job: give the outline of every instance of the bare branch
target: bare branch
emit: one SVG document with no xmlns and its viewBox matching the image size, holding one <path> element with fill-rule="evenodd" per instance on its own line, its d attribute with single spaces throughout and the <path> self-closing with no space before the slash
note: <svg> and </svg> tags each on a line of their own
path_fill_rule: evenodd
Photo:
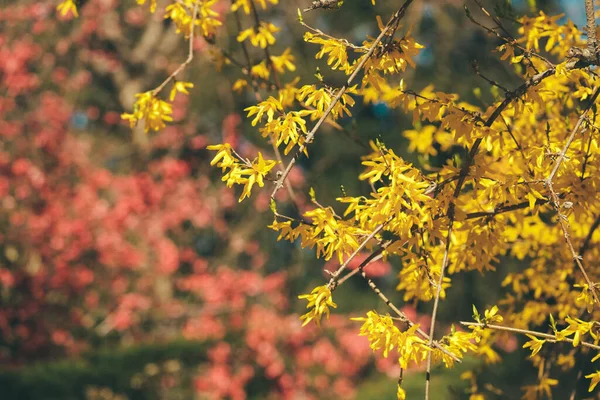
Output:
<svg viewBox="0 0 600 400">
<path fill-rule="evenodd" d="M 350 256 L 333 274 L 327 286 L 333 291 L 337 285 L 337 283 L 342 272 L 346 269 L 348 265 L 368 243 L 372 239 L 382 230 L 385 224 L 379 224 L 368 237 L 364 239 L 362 243 L 359 246 Z M 388 219 L 387 223 L 392 219 Z"/>
<path fill-rule="evenodd" d="M 435 331 L 435 326 L 441 291 L 446 268 L 449 260 L 449 254 L 454 218 L 455 203 L 453 199 L 448 208 L 449 225 L 447 234 L 444 253 L 439 279 L 437 285 L 432 314 L 429 336 L 429 345 L 431 348 Z M 430 384 L 431 380 L 432 354 L 433 353 L 429 352 L 427 358 L 425 396 L 425 400 L 429 399 Z M 456 192 L 454 197 L 457 197 Z"/>
<path fill-rule="evenodd" d="M 187 67 L 188 64 L 193 60 L 194 54 L 194 32 L 195 24 L 197 16 L 198 3 L 196 1 L 193 12 L 193 17 L 191 22 L 189 42 L 188 55 L 187 59 L 166 79 L 156 88 L 151 93 L 155 96 L 172 80 Z"/>
<path fill-rule="evenodd" d="M 587 39 L 587 47 L 588 51 L 595 55 L 597 54 L 596 25 L 593 0 L 585 0 L 586 23 Z"/>
<path fill-rule="evenodd" d="M 314 0 L 311 5 L 310 7 L 304 9 L 303 11 L 306 12 L 311 11 L 317 9 L 336 9 L 340 8 L 343 2 L 343 0 Z"/>
</svg>

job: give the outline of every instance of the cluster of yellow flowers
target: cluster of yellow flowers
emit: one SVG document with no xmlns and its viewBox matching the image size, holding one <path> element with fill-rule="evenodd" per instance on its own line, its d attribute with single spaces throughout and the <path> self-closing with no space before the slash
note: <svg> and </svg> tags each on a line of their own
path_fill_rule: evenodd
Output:
<svg viewBox="0 0 600 400">
<path fill-rule="evenodd" d="M 217 151 L 217 154 L 211 162 L 211 164 L 221 168 L 223 172 L 228 171 L 222 178 L 229 188 L 236 184 L 245 185 L 239 200 L 240 202 L 245 198 L 250 196 L 252 188 L 256 183 L 260 187 L 264 187 L 264 179 L 267 175 L 278 162 L 271 160 L 265 160 L 259 151 L 257 158 L 251 162 L 247 160 L 242 161 L 240 158 L 233 154 L 233 151 L 229 143 L 209 146 L 206 149 Z"/>
<path fill-rule="evenodd" d="M 537 384 L 523 388 L 527 400 L 551 394 L 556 382 L 543 360 L 547 343 L 572 342 L 574 350 L 555 361 L 562 368 L 573 368 L 575 358 L 600 349 L 597 345 L 600 310 L 595 301 L 600 267 L 590 262 L 600 257 L 600 246 L 591 245 L 600 239 L 600 204 L 596 200 L 600 184 L 599 129 L 595 115 L 587 116 L 589 100 L 596 100 L 600 77 L 588 69 L 581 69 L 566 58 L 570 50 L 584 47 L 581 33 L 572 22 L 540 12 L 538 16 L 518 18 L 518 38 L 505 37 L 496 52 L 526 83 L 503 96 L 496 85 L 489 92 L 497 98 L 491 105 L 466 103 L 455 94 L 436 91 L 432 85 L 419 90 L 407 89 L 401 76 L 423 48 L 407 29 L 401 36 L 400 12 L 386 26 L 378 19 L 381 35 L 357 45 L 307 26 L 300 13 L 299 21 L 307 30 L 304 41 L 320 46 L 315 57 L 348 76 L 347 84 L 339 88 L 327 86 L 319 73 L 318 82 L 299 85 L 300 77 L 282 84 L 279 76 L 296 70 L 295 58 L 289 48 L 278 56 L 270 54 L 280 28 L 259 18 L 257 11 L 278 4 L 278 0 L 234 0 L 230 13 L 254 14 L 255 24 L 238 32 L 237 39 L 243 48 L 253 46 L 266 52 L 262 60 L 254 62 L 248 57 L 242 76 L 233 84 L 234 91 L 254 90 L 258 103 L 245 109 L 252 123 L 277 148 L 284 146 L 284 154 L 296 153 L 282 174 L 274 177 L 277 192 L 300 154 L 305 154 L 324 120 L 334 124 L 352 111 L 358 97 L 365 103 L 381 102 L 412 115 L 413 127 L 402 132 L 409 142 L 409 151 L 420 153 L 423 167 L 419 170 L 379 142 L 371 142 L 371 152 L 363 158 L 360 180 L 369 181 L 371 192 L 336 199 L 347 208 L 342 216 L 315 201 L 315 207 L 296 217 L 281 216 L 272 205 L 276 217 L 270 227 L 279 232 L 279 239 L 299 240 L 302 247 L 316 248 L 316 256 L 328 260 L 336 256 L 341 266 L 328 283 L 299 298 L 308 300 L 308 312 L 301 317 L 304 325 L 314 321 L 317 325 L 336 305 L 332 296 L 349 259 L 364 249 L 401 260 L 398 289 L 406 301 L 438 301 L 444 298 L 454 276 L 466 271 L 493 272 L 503 256 L 509 256 L 523 262 L 523 267 L 506 275 L 502 283 L 510 293 L 502 301 L 504 319 L 495 305 L 479 315 L 476 309 L 468 331 L 455 330 L 435 341 L 410 321 L 371 311 L 357 321 L 364 322 L 359 333 L 367 337 L 374 351 L 382 350 L 384 358 L 395 351 L 401 368 L 430 359 L 450 367 L 469 351 L 491 364 L 501 359 L 492 347 L 503 332 L 521 333 L 530 338 L 523 347 L 531 349 L 533 361 L 541 370 Z M 242 157 L 227 143 L 207 147 L 217 153 L 211 164 L 221 168 L 226 186 L 243 185 L 240 201 L 250 196 L 255 183 L 261 188 L 277 161 L 265 159 L 260 151 L 253 161 Z M 224 18 L 213 10 L 217 0 L 177 0 L 167 6 L 165 17 L 173 20 L 179 32 L 193 40 L 193 32 L 208 38 L 215 35 Z M 171 103 L 158 99 L 156 90 L 138 94 L 132 113 L 122 115 L 133 125 L 144 120 L 146 131 L 159 129 L 172 120 Z M 428 165 L 430 158 L 455 146 L 465 149 L 466 157 L 449 160 L 439 169 Z M 485 400 L 470 373 L 463 376 L 472 382 L 471 400 Z M 66 0 L 57 7 L 62 14 L 78 12 L 73 0 Z M 186 93 L 191 83 L 175 81 L 171 95 Z M 591 392 L 600 381 L 600 371 L 587 375 Z M 550 317 L 552 334 L 527 329 L 544 326 Z M 574 273 L 574 261 L 587 269 L 583 279 Z M 219 66 L 228 63 L 227 55 L 215 49 Z M 398 399 L 404 399 L 407 393 L 399 386 Z M 270 95 L 264 101 L 259 93 L 268 90 Z M 560 60 L 556 65 L 545 57 Z M 152 13 L 157 3 L 150 1 Z"/>
<path fill-rule="evenodd" d="M 173 121 L 171 116 L 173 112 L 171 103 L 158 99 L 154 91 L 149 91 L 135 95 L 137 99 L 133 107 L 133 113 L 123 113 L 121 117 L 125 120 L 129 120 L 131 128 L 135 127 L 139 121 L 145 121 L 145 133 L 151 129 L 155 131 L 159 130 L 165 127 L 165 122 L 169 122 Z M 177 93 L 189 94 L 187 89 L 194 87 L 193 83 L 181 81 L 177 81 L 173 85 L 169 98 L 172 103 Z"/>
<path fill-rule="evenodd" d="M 165 122 L 169 122 L 173 120 L 171 116 L 172 112 L 172 105 L 169 103 L 155 97 L 155 94 L 151 91 L 135 95 L 138 99 L 134 105 L 133 114 L 126 113 L 122 114 L 122 118 L 129 121 L 132 128 L 140 121 L 145 121 L 145 131 L 147 132 L 151 129 L 156 131 L 165 127 Z"/>
<path fill-rule="evenodd" d="M 250 39 L 250 43 L 255 47 L 265 48 L 269 45 L 273 45 L 275 42 L 275 37 L 272 35 L 280 30 L 280 29 L 271 23 L 261 22 L 257 28 L 252 27 L 242 31 L 238 35 L 237 39 L 240 43 L 246 40 L 246 39 Z"/>
</svg>

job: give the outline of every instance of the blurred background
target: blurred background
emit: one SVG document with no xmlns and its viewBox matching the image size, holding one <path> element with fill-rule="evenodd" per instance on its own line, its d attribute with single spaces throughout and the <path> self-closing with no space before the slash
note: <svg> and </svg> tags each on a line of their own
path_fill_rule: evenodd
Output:
<svg viewBox="0 0 600 400">
<path fill-rule="evenodd" d="M 373 309 L 386 313 L 386 308 L 361 280 L 350 281 L 335 292 L 338 308 L 322 328 L 299 326 L 305 303 L 296 297 L 325 282 L 327 264 L 314 258 L 314 252 L 280 240 L 267 226 L 272 220 L 267 189 L 238 205 L 239 193 L 222 185 L 219 171 L 208 166 L 213 155 L 205 146 L 227 141 L 245 156 L 271 148 L 245 118 L 244 108 L 257 102 L 251 92 L 232 93 L 232 84 L 242 75 L 236 66 L 216 64 L 213 46 L 201 39 L 195 41 L 196 56 L 182 78 L 195 84 L 189 95 L 175 98 L 173 123 L 157 133 L 144 134 L 142 126 L 131 130 L 119 115 L 131 111 L 135 93 L 153 89 L 186 58 L 186 42 L 162 16 L 160 1 L 156 15 L 134 1 L 80 0 L 80 18 L 60 17 L 51 1 L 3 1 L 0 14 L 0 399 L 152 399 L 395 399 L 398 370 L 395 360 L 372 355 L 365 338 L 358 337 L 359 323 L 348 320 Z M 463 0 L 415 1 L 404 21 L 418 41 L 426 46 L 417 60 L 418 68 L 404 73 L 405 85 L 417 91 L 430 84 L 482 106 L 495 98 L 485 82 L 473 74 L 472 61 L 488 76 L 511 88 L 518 83 L 516 75 L 491 52 L 500 42 L 466 19 Z M 351 118 L 342 119 L 343 133 L 328 126 L 320 130 L 309 159 L 302 160 L 289 177 L 301 204 L 309 204 L 308 189 L 313 186 L 321 204 L 332 205 L 342 191 L 353 194 L 369 191 L 368 185 L 357 180 L 368 141 L 380 138 L 398 154 L 416 164 L 441 165 L 454 155 L 448 151 L 424 161 L 408 151 L 402 132 L 411 128 L 411 118 L 383 104 L 356 104 Z M 469 359 L 453 370 L 435 369 L 433 384 L 437 399 L 468 399 L 469 376 L 460 375 L 471 368 L 498 387 L 497 398 L 520 398 L 519 387 L 534 381 L 536 374 L 516 339 L 498 350 L 505 362 L 490 367 Z M 302 83 L 314 83 L 317 67 L 332 86 L 341 86 L 346 78 L 313 56 L 318 49 L 301 41 L 305 29 L 297 23 L 297 9 L 309 6 L 309 0 L 284 0 L 259 15 L 281 27 L 274 53 L 292 47 L 298 69 L 281 78 L 285 82 L 299 75 Z M 315 11 L 305 14 L 306 23 L 355 43 L 378 33 L 375 17 L 389 18 L 398 1 L 347 0 L 338 12 Z M 473 303 L 480 309 L 502 297 L 495 285 L 512 265 L 504 259 L 494 276 L 482 277 L 474 271 L 455 279 L 440 312 L 443 331 L 452 323 L 471 318 Z M 402 304 L 402 295 L 395 291 L 399 259 L 371 266 L 369 272 L 380 288 L 426 329 L 430 304 Z M 513 1 L 513 18 L 542 10 L 549 14 L 564 13 L 577 24 L 583 24 L 583 1 Z M 215 43 L 233 55 L 241 55 L 235 20 L 229 17 Z M 423 371 L 411 369 L 403 377 L 409 398 L 422 398 Z M 473 1 L 465 1 L 476 19 L 490 26 Z M 508 0 L 484 1 L 485 7 L 507 9 Z M 231 3 L 223 0 L 214 8 L 226 15 Z M 507 15 L 506 26 L 515 33 L 517 28 Z M 245 28 L 254 22 L 242 19 Z"/>
</svg>

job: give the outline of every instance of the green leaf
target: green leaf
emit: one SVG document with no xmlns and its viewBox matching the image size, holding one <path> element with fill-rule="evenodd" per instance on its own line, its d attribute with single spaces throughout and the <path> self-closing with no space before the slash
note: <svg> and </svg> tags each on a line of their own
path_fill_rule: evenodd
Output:
<svg viewBox="0 0 600 400">
<path fill-rule="evenodd" d="M 479 323 L 481 322 L 481 318 L 479 313 L 478 312 L 478 311 L 474 304 L 472 307 L 473 309 L 473 318 Z"/>
<path fill-rule="evenodd" d="M 463 163 L 463 159 L 460 155 L 455 153 L 453 156 L 453 159 L 454 167 L 458 168 L 462 168 Z"/>
<path fill-rule="evenodd" d="M 316 72 L 314 75 L 320 82 L 322 82 L 324 81 L 324 77 L 321 73 L 320 70 L 321 69 L 317 67 Z"/>
<path fill-rule="evenodd" d="M 556 323 L 554 318 L 552 314 L 550 314 L 549 317 L 550 317 L 550 321 L 551 321 L 550 325 L 555 333 L 557 332 Z"/>
<path fill-rule="evenodd" d="M 310 187 L 309 191 L 309 195 L 311 199 L 311 201 L 315 202 L 316 200 L 316 195 L 315 191 L 313 187 Z"/>
</svg>

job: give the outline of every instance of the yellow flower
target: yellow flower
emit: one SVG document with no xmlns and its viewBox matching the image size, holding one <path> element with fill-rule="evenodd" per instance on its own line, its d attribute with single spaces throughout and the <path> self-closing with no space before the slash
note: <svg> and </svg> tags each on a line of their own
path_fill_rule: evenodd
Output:
<svg viewBox="0 0 600 400">
<path fill-rule="evenodd" d="M 292 148 L 297 144 L 304 144 L 304 137 L 302 134 L 307 135 L 306 121 L 302 117 L 310 113 L 308 110 L 302 110 L 297 112 L 295 111 L 290 112 L 266 124 L 264 129 L 261 129 L 264 137 L 270 136 L 278 147 L 283 143 L 288 145 L 283 152 L 287 155 Z"/>
<path fill-rule="evenodd" d="M 231 146 L 227 143 L 223 144 L 213 145 L 206 146 L 208 150 L 217 151 L 216 155 L 211 162 L 210 165 L 216 165 L 224 170 L 232 166 L 238 162 L 237 158 L 232 155 L 232 151 Z"/>
<path fill-rule="evenodd" d="M 313 107 L 316 109 L 311 114 L 311 119 L 317 119 L 321 117 L 329 107 L 333 99 L 337 95 L 336 91 L 326 87 L 317 89 L 315 85 L 305 85 L 297 92 L 297 100 L 305 103 L 307 107 Z M 338 102 L 333 107 L 330 115 L 335 119 L 342 117 L 344 113 L 352 117 L 352 115 L 348 108 L 348 106 L 352 107 L 355 103 L 354 99 L 349 94 L 357 94 L 357 87 L 356 86 L 348 87 Z"/>
<path fill-rule="evenodd" d="M 165 12 L 164 19 L 171 19 L 175 23 L 176 29 L 176 33 L 183 33 L 186 38 L 190 36 L 191 32 L 192 24 L 193 19 L 190 14 L 192 14 L 180 3 L 173 3 L 166 7 Z M 194 25 L 200 25 L 200 21 L 196 19 Z"/>
<path fill-rule="evenodd" d="M 260 187 L 264 187 L 264 178 L 277 163 L 275 160 L 265 160 L 259 151 L 258 157 L 251 162 L 248 160 L 239 160 L 234 151 L 228 143 L 220 144 L 207 146 L 208 150 L 218 151 L 210 164 L 222 168 L 222 172 L 229 170 L 221 179 L 226 183 L 227 187 L 231 187 L 235 184 L 245 185 L 239 200 L 240 203 L 245 197 L 250 197 L 252 187 L 257 183 Z"/>
<path fill-rule="evenodd" d="M 251 10 L 251 0 L 237 0 L 231 5 L 231 10 L 235 12 L 236 11 L 240 8 L 242 8 L 245 14 L 250 14 Z M 274 5 L 278 4 L 278 0 L 256 0 L 256 4 L 262 7 L 263 11 L 267 6 L 267 1 L 272 4 Z"/>
<path fill-rule="evenodd" d="M 57 10 L 61 13 L 62 17 L 66 15 L 71 11 L 75 17 L 78 17 L 78 11 L 76 5 L 73 0 L 65 0 L 57 6 Z"/>
<path fill-rule="evenodd" d="M 589 388 L 589 392 L 592 392 L 596 386 L 600 381 L 600 371 L 597 371 L 593 373 L 585 376 L 586 378 L 591 379 L 590 387 Z"/>
<path fill-rule="evenodd" d="M 410 142 L 408 149 L 409 152 L 414 152 L 415 150 L 419 153 L 424 154 L 428 154 L 434 156 L 438 154 L 437 150 L 434 146 L 434 134 L 437 132 L 438 128 L 432 125 L 428 125 L 420 129 L 410 130 L 406 130 L 403 134 Z"/>
<path fill-rule="evenodd" d="M 406 392 L 399 384 L 397 387 L 397 399 L 400 400 L 406 400 Z"/>
<path fill-rule="evenodd" d="M 576 318 L 566 317 L 565 321 L 570 325 L 561 331 L 559 332 L 567 336 L 574 334 L 572 343 L 574 348 L 580 344 L 581 336 L 586 334 L 586 333 L 590 332 L 592 336 L 596 340 L 596 334 L 592 331 L 591 331 L 594 325 L 594 322 L 586 322 L 580 319 Z"/>
<path fill-rule="evenodd" d="M 263 179 L 268 173 L 277 163 L 277 162 L 273 160 L 269 160 L 265 161 L 261 153 L 259 151 L 258 158 L 252 162 L 252 168 L 244 169 L 240 171 L 242 175 L 249 175 L 248 178 L 244 181 L 245 185 L 241 196 L 239 199 L 239 203 L 245 198 L 250 196 L 252 187 L 256 182 L 260 187 L 264 187 L 264 181 Z"/>
<path fill-rule="evenodd" d="M 232 87 L 232 90 L 236 92 L 241 94 L 243 91 L 248 85 L 248 81 L 244 79 L 237 79 L 234 83 Z"/>
<path fill-rule="evenodd" d="M 273 45 L 275 42 L 275 37 L 272 35 L 281 29 L 271 23 L 260 22 L 260 24 L 258 27 L 258 33 L 253 27 L 244 30 L 240 32 L 237 38 L 238 42 L 242 42 L 249 38 L 252 45 L 256 47 L 266 48 L 268 44 L 269 45 Z"/>
<path fill-rule="evenodd" d="M 284 73 L 286 69 L 290 71 L 296 71 L 296 66 L 294 65 L 295 57 L 291 54 L 291 50 L 288 48 L 279 56 L 271 56 L 270 58 L 274 67 L 276 71 L 280 73 Z"/>
<path fill-rule="evenodd" d="M 376 311 L 369 311 L 366 318 L 351 318 L 351 320 L 364 322 L 360 330 L 360 336 L 367 336 L 370 343 L 370 346 L 373 351 L 383 349 L 383 356 L 387 358 L 389 351 L 398 346 L 398 340 L 401 332 L 395 325 L 390 315 L 381 316 Z"/>
<path fill-rule="evenodd" d="M 381 52 L 381 55 L 369 58 L 365 64 L 365 70 L 368 71 L 372 69 L 383 71 L 384 74 L 394 74 L 405 71 L 406 67 L 409 65 L 413 68 L 417 67 L 412 57 L 416 57 L 424 46 L 416 42 L 409 32 L 401 40 L 395 40 L 388 46 L 386 51 Z M 364 41 L 363 47 L 369 47 L 373 45 L 373 41 Z"/>
<path fill-rule="evenodd" d="M 491 310 L 485 310 L 485 322 L 488 323 L 492 323 L 501 322 L 503 321 L 503 317 L 501 315 L 497 315 L 498 311 L 498 306 L 494 305 Z"/>
<path fill-rule="evenodd" d="M 320 51 L 316 54 L 315 58 L 320 59 L 324 57 L 322 56 L 328 55 L 327 64 L 331 66 L 332 69 L 340 69 L 345 71 L 349 71 L 350 66 L 349 66 L 346 48 L 346 44 L 338 40 L 331 38 L 324 38 L 309 32 L 306 32 L 304 36 L 304 41 L 321 45 L 322 47 Z"/>
<path fill-rule="evenodd" d="M 170 101 L 173 101 L 177 92 L 190 95 L 186 88 L 193 88 L 194 84 L 189 82 L 179 81 L 177 81 L 173 86 L 170 93 Z"/>
<path fill-rule="evenodd" d="M 208 36 L 216 34 L 216 28 L 222 25 L 222 22 L 218 19 L 220 15 L 215 11 L 211 8 L 216 4 L 217 0 L 204 0 L 200 5 L 198 10 L 198 14 L 200 18 L 200 27 L 201 27 L 203 36 Z"/>
<path fill-rule="evenodd" d="M 545 342 L 545 340 L 539 339 L 536 337 L 532 335 L 527 334 L 526 336 L 533 340 L 531 340 L 524 344 L 522 348 L 531 348 L 532 352 L 531 357 L 535 356 L 541 349 L 543 345 Z"/>
<path fill-rule="evenodd" d="M 307 308 L 313 308 L 307 313 L 300 317 L 304 321 L 302 326 L 306 325 L 313 319 L 318 326 L 320 326 L 320 320 L 324 313 L 328 319 L 330 314 L 329 307 L 337 308 L 337 304 L 333 302 L 331 292 L 327 285 L 317 286 L 310 294 L 301 295 L 297 297 L 300 299 L 305 299 L 308 301 Z"/>
<path fill-rule="evenodd" d="M 124 119 L 129 121 L 132 128 L 141 120 L 145 120 L 145 133 L 152 129 L 156 131 L 165 127 L 164 121 L 168 122 L 173 120 L 171 116 L 172 112 L 172 104 L 156 98 L 151 90 L 147 92 L 135 95 L 138 99 L 134 105 L 132 114 L 124 113 L 120 116 Z"/>
<path fill-rule="evenodd" d="M 266 60 L 262 60 L 261 62 L 251 67 L 251 75 L 254 77 L 258 77 L 263 79 L 268 80 L 270 76 L 270 72 L 268 67 L 267 66 Z"/>
<path fill-rule="evenodd" d="M 374 311 L 369 311 L 366 318 L 350 318 L 356 321 L 364 321 L 360 331 L 360 336 L 367 336 L 373 351 L 383 349 L 383 356 L 387 357 L 390 351 L 396 348 L 399 354 L 398 362 L 402 368 L 406 369 L 408 366 L 408 362 L 412 360 L 417 363 L 425 359 L 430 349 L 424 340 L 417 336 L 416 332 L 419 327 L 416 323 L 403 332 L 395 325 L 390 315 L 383 316 Z"/>
<path fill-rule="evenodd" d="M 157 1 L 155 0 L 150 0 L 150 9 L 151 13 L 154 13 L 156 9 L 157 5 Z M 144 5 L 146 2 L 146 0 L 137 0 L 137 4 L 140 5 Z"/>
<path fill-rule="evenodd" d="M 261 121 L 264 114 L 268 115 L 267 116 L 267 122 L 272 122 L 274 117 L 275 113 L 283 111 L 283 107 L 280 101 L 272 96 L 264 101 L 260 102 L 257 106 L 251 106 L 244 109 L 244 111 L 248 111 L 247 117 L 251 117 L 252 115 L 256 115 L 252 122 L 252 126 L 254 126 Z"/>
<path fill-rule="evenodd" d="M 592 313 L 595 303 L 593 298 L 592 293 L 587 284 L 575 284 L 574 287 L 582 288 L 582 291 L 576 300 L 576 304 L 581 306 L 584 305 L 586 306 L 588 313 Z"/>
<path fill-rule="evenodd" d="M 182 0 L 173 3 L 166 7 L 164 18 L 172 20 L 175 24 L 177 33 L 183 33 L 186 38 L 190 37 L 192 30 L 192 22 L 194 22 L 194 26 L 199 26 L 201 34 L 206 37 L 216 33 L 216 28 L 222 25 L 222 22 L 218 19 L 221 15 L 212 9 L 217 0 L 205 0 L 201 1 L 189 0 Z M 156 7 L 155 0 L 152 0 L 152 7 Z M 193 17 L 195 8 L 197 11 L 195 20 Z M 146 0 L 138 0 L 142 5 Z"/>
</svg>

